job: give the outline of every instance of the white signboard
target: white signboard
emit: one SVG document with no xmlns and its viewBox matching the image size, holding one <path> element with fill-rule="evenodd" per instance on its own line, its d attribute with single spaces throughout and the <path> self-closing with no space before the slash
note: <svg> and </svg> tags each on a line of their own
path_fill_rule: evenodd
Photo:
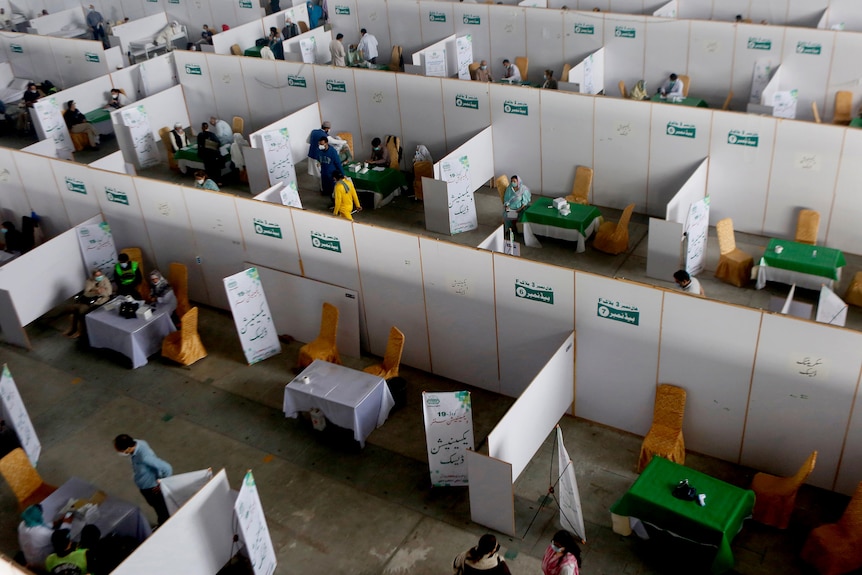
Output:
<svg viewBox="0 0 862 575">
<path fill-rule="evenodd" d="M 2 404 L 3 416 L 10 427 L 14 430 L 23 449 L 34 467 L 37 465 L 41 450 L 41 446 L 31 421 L 7 365 L 4 363 L 0 383 L 0 400 Z"/>
<path fill-rule="evenodd" d="M 442 77 L 447 77 L 447 70 L 446 53 L 445 49 L 435 49 L 424 52 L 425 70 L 425 76 Z"/>
<path fill-rule="evenodd" d="M 774 94 L 772 103 L 773 109 L 773 116 L 790 119 L 795 119 L 798 95 L 798 90 L 792 90 L 788 91 L 779 91 Z"/>
<path fill-rule="evenodd" d="M 234 510 L 252 567 L 255 575 L 272 575 L 275 571 L 277 563 L 274 549 L 254 479 L 250 469 L 245 476 L 234 506 Z"/>
<path fill-rule="evenodd" d="M 223 279 L 230 306 L 247 362 L 253 364 L 278 354 L 281 350 L 279 340 L 259 276 L 257 268 L 253 267 Z"/>
<path fill-rule="evenodd" d="M 121 116 L 123 123 L 129 130 L 135 153 L 138 168 L 145 168 L 161 164 L 148 115 L 143 105 L 125 107 L 121 112 Z"/>
<path fill-rule="evenodd" d="M 57 98 L 53 97 L 49 98 L 42 98 L 34 103 L 33 111 L 38 120 L 36 125 L 40 127 L 43 133 L 39 135 L 41 139 L 53 139 L 56 149 L 60 150 L 73 151 L 73 147 L 68 129 L 65 123 Z M 18 113 L 26 113 L 29 111 L 25 108 Z"/>
<path fill-rule="evenodd" d="M 584 522 L 577 482 L 574 469 L 574 465 L 565 448 L 561 429 L 558 424 L 556 428 L 557 438 L 557 453 L 559 480 L 558 488 L 560 513 L 560 523 L 563 528 L 574 532 L 580 538 L 582 542 L 586 542 Z"/>
<path fill-rule="evenodd" d="M 423 410 L 431 480 L 433 486 L 462 486 L 468 484 L 468 477 L 465 452 L 474 450 L 474 442 L 472 416 L 471 397 L 469 391 L 455 392 L 423 392 Z"/>
<path fill-rule="evenodd" d="M 176 474 L 170 476 L 159 480 L 159 486 L 169 512 L 172 515 L 199 491 L 212 477 L 212 468 L 202 470 Z"/>
<path fill-rule="evenodd" d="M 592 94 L 596 94 L 593 69 L 594 61 L 594 55 L 590 54 L 587 58 L 584 59 L 584 82 L 581 88 L 581 93 Z"/>
<path fill-rule="evenodd" d="M 312 35 L 312 37 L 300 40 L 300 47 L 303 63 L 315 64 L 316 42 L 315 38 Z"/>
<path fill-rule="evenodd" d="M 708 196 L 690 205 L 685 231 L 687 241 L 685 270 L 691 275 L 698 275 L 705 267 L 709 219 L 710 198 Z"/>
<path fill-rule="evenodd" d="M 289 134 L 287 128 L 265 132 L 259 136 L 266 162 L 268 178 L 271 185 L 284 181 L 286 186 L 292 185 L 296 189 L 297 183 L 295 169 L 292 159 Z"/>
<path fill-rule="evenodd" d="M 80 225 L 76 228 L 79 242 L 88 276 L 97 268 L 108 278 L 113 278 L 115 265 L 117 261 L 117 253 L 109 225 L 105 221 L 97 225 Z"/>
<path fill-rule="evenodd" d="M 478 225 L 474 198 L 470 186 L 469 158 L 465 154 L 458 161 L 448 160 L 441 161 L 441 179 L 448 183 L 448 205 L 451 235 L 476 229 Z"/>
<path fill-rule="evenodd" d="M 771 70 L 771 61 L 762 59 L 755 62 L 754 68 L 751 92 L 749 102 L 755 104 L 760 104 L 763 91 L 769 83 Z"/>
<path fill-rule="evenodd" d="M 458 70 L 458 78 L 464 80 L 470 80 L 469 66 L 473 61 L 472 36 L 468 34 L 464 36 L 458 37 L 456 39 Z"/>
<path fill-rule="evenodd" d="M 280 189 L 280 197 L 283 205 L 302 209 L 302 205 L 296 182 L 288 182 Z"/>
</svg>

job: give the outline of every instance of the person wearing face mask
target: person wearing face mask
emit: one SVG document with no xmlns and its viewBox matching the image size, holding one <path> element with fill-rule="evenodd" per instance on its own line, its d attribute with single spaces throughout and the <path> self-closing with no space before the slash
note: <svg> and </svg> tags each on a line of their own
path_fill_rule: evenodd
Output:
<svg viewBox="0 0 862 575">
<path fill-rule="evenodd" d="M 475 72 L 474 80 L 481 82 L 493 82 L 492 76 L 485 60 L 481 60 L 479 68 Z"/>
<path fill-rule="evenodd" d="M 325 138 L 329 146 L 335 148 L 336 152 L 339 152 L 339 161 L 340 159 L 340 150 L 347 146 L 347 141 L 330 135 L 331 131 L 331 123 L 328 121 L 323 121 L 320 128 L 312 130 L 307 140 L 309 144 L 309 150 L 307 155 L 309 159 L 308 164 L 308 174 L 320 180 L 321 174 L 320 163 L 319 158 L 321 151 L 319 142 L 321 138 Z"/>
<path fill-rule="evenodd" d="M 544 89 L 558 90 L 558 84 L 556 79 L 554 79 L 552 70 L 545 70 L 544 77 L 544 82 L 542 86 L 543 90 Z"/>
<path fill-rule="evenodd" d="M 105 49 L 110 47 L 107 43 L 105 28 L 105 22 L 103 17 L 95 8 L 93 4 L 89 4 L 88 11 L 86 17 L 86 22 L 91 31 L 94 40 L 101 41 Z"/>
<path fill-rule="evenodd" d="M 529 207 L 531 200 L 531 193 L 528 187 L 522 184 L 518 176 L 513 174 L 504 195 L 504 211 L 503 216 L 505 233 L 507 233 L 511 230 L 517 231 L 514 226 L 520 218 L 522 213 Z"/>
<path fill-rule="evenodd" d="M 554 535 L 551 543 L 546 550 L 542 562 L 542 571 L 543 575 L 578 575 L 581 562 L 581 551 L 575 540 L 574 536 L 569 532 L 564 530 L 560 530 Z"/>
<path fill-rule="evenodd" d="M 170 141 L 174 152 L 180 151 L 180 149 L 188 147 L 189 143 L 188 138 L 189 135 L 185 131 L 181 123 L 177 122 L 174 126 L 174 129 L 170 131 Z"/>
<path fill-rule="evenodd" d="M 318 160 L 320 164 L 321 184 L 321 195 L 328 197 L 332 197 L 334 190 L 335 181 L 334 176 L 337 172 L 343 172 L 342 165 L 338 153 L 334 147 L 330 146 L 327 137 L 323 137 L 318 140 Z"/>
<path fill-rule="evenodd" d="M 139 298 L 138 286 L 142 283 L 143 279 L 137 262 L 131 261 L 127 254 L 121 253 L 118 257 L 118 262 L 115 266 L 114 276 L 117 283 L 117 294 L 121 296 L 129 295 L 135 298 Z"/>
<path fill-rule="evenodd" d="M 30 117 L 30 113 L 37 100 L 46 94 L 40 91 L 35 83 L 31 82 L 23 95 L 22 100 L 19 104 L 20 111 L 17 117 L 17 128 L 19 132 L 29 131 L 32 127 L 32 122 Z"/>
<path fill-rule="evenodd" d="M 122 456 L 130 456 L 134 481 L 146 501 L 156 512 L 159 526 L 169 519 L 169 514 L 159 484 L 159 480 L 173 475 L 171 465 L 157 456 L 146 441 L 139 439 L 134 439 L 126 434 L 120 434 L 115 438 L 114 443 L 115 450 Z"/>
<path fill-rule="evenodd" d="M 78 110 L 75 102 L 71 99 L 67 104 L 67 109 L 64 114 L 63 117 L 70 133 L 83 133 L 87 136 L 90 147 L 95 150 L 99 150 L 99 136 L 92 124 L 88 121 L 83 113 Z"/>
<path fill-rule="evenodd" d="M 390 167 L 390 154 L 387 146 L 383 146 L 380 138 L 374 138 L 372 141 L 372 152 L 368 162 L 369 165 L 375 166 Z"/>
<path fill-rule="evenodd" d="M 489 533 L 480 537 L 478 545 L 458 555 L 453 562 L 453 569 L 454 575 L 468 575 L 482 573 L 489 575 L 510 575 L 510 571 L 503 559 L 498 554 L 500 547 L 494 535 Z"/>
<path fill-rule="evenodd" d="M 504 75 L 504 80 L 511 83 L 521 82 L 522 80 L 519 68 L 511 63 L 508 59 L 503 59 L 503 65 L 505 70 Z"/>
<path fill-rule="evenodd" d="M 125 106 L 129 103 L 128 99 L 119 89 L 115 88 L 111 90 L 109 99 L 107 104 L 104 108 L 109 108 L 118 109 Z"/>
<path fill-rule="evenodd" d="M 216 183 L 212 179 L 208 178 L 207 173 L 203 170 L 197 170 L 195 173 L 195 188 L 211 190 L 212 191 L 220 191 L 220 189 Z"/>
<path fill-rule="evenodd" d="M 335 185 L 334 188 L 334 215 L 343 217 L 349 220 L 353 220 L 352 215 L 353 211 L 362 211 L 362 207 L 358 198 L 356 190 L 351 179 L 345 178 L 344 174 L 339 171 L 334 174 Z"/>
<path fill-rule="evenodd" d="M 16 229 L 14 224 L 10 221 L 4 221 L 0 229 L 0 233 L 2 233 L 2 240 L 4 244 L 4 251 L 11 253 L 22 253 L 23 249 L 23 235 Z"/>
<path fill-rule="evenodd" d="M 95 269 L 85 283 L 84 290 L 76 297 L 74 302 L 62 309 L 60 315 L 68 314 L 72 316 L 71 324 L 65 335 L 74 338 L 80 337 L 85 326 L 83 319 L 86 314 L 109 301 L 113 293 L 113 287 L 110 281 L 100 270 Z"/>
</svg>

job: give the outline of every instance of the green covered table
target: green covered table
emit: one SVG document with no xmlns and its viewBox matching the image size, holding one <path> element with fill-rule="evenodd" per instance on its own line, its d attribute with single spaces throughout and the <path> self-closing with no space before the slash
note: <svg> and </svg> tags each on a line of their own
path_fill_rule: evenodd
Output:
<svg viewBox="0 0 862 575">
<path fill-rule="evenodd" d="M 852 120 L 849 124 L 850 127 L 858 128 L 862 128 L 862 117 L 857 117 Z"/>
<path fill-rule="evenodd" d="M 522 224 L 525 244 L 530 247 L 541 247 L 540 242 L 536 239 L 536 235 L 578 242 L 576 252 L 581 253 L 585 251 L 585 241 L 598 227 L 603 219 L 597 207 L 569 202 L 571 213 L 565 216 L 560 215 L 559 211 L 553 206 L 554 198 L 544 197 L 535 197 L 530 205 L 522 214 L 519 220 Z"/>
<path fill-rule="evenodd" d="M 261 58 L 261 50 L 263 46 L 255 46 L 244 50 L 243 55 L 249 57 Z"/>
<path fill-rule="evenodd" d="M 686 97 L 679 101 L 675 101 L 670 99 L 664 98 L 657 94 L 650 98 L 652 102 L 672 104 L 694 107 L 708 108 L 707 102 L 702 99 L 693 97 Z"/>
<path fill-rule="evenodd" d="M 390 202 L 407 183 L 406 179 L 400 170 L 389 168 L 378 170 L 371 168 L 366 173 L 361 173 L 357 170 L 362 164 L 344 165 L 345 175 L 352 179 L 357 192 L 367 192 L 373 194 L 373 210 L 381 207 Z"/>
<path fill-rule="evenodd" d="M 114 132 L 109 109 L 99 108 L 84 114 L 88 122 L 92 124 L 94 128 L 99 135 L 105 135 L 112 134 Z"/>
<path fill-rule="evenodd" d="M 194 143 L 175 152 L 174 157 L 181 173 L 186 174 L 189 169 L 196 170 L 205 170 L 203 161 L 199 158 L 197 150 L 197 144 Z M 231 171 L 230 165 L 228 161 L 230 158 L 225 158 L 225 151 L 229 151 L 229 146 L 222 146 L 220 149 L 224 163 L 222 170 L 222 175 Z M 213 174 L 208 174 L 211 178 Z"/>
<path fill-rule="evenodd" d="M 494 83 L 506 85 L 522 86 L 526 87 L 541 88 L 541 84 L 531 82 L 523 80 L 516 82 L 511 82 L 504 79 L 497 79 Z"/>
<path fill-rule="evenodd" d="M 702 473 L 659 457 L 654 457 L 628 491 L 609 509 L 615 516 L 632 517 L 657 528 L 694 542 L 715 547 L 717 551 L 711 567 L 712 573 L 720 573 L 732 569 L 734 562 L 733 555 L 730 545 L 733 538 L 741 530 L 743 521 L 751 515 L 755 500 L 755 492 L 737 487 Z M 690 485 L 697 489 L 698 494 L 706 494 L 705 506 L 700 506 L 697 501 L 684 501 L 671 495 L 674 488 L 682 479 L 688 479 Z"/>
<path fill-rule="evenodd" d="M 787 284 L 796 284 L 800 287 L 817 290 L 824 284 L 831 289 L 836 281 L 841 280 L 841 268 L 846 265 L 846 260 L 840 250 L 823 246 L 805 244 L 787 240 L 772 238 L 769 243 L 760 261 L 757 273 L 756 289 L 762 289 L 767 281 L 775 281 Z M 780 248 L 780 252 L 775 249 Z"/>
</svg>

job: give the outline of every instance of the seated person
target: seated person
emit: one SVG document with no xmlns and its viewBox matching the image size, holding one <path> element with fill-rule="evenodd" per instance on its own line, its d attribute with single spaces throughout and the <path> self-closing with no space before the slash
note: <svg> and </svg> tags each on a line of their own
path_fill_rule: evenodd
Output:
<svg viewBox="0 0 862 575">
<path fill-rule="evenodd" d="M 684 86 L 682 81 L 678 79 L 677 74 L 671 73 L 668 79 L 662 85 L 659 90 L 659 94 L 664 98 L 684 98 Z"/>
<path fill-rule="evenodd" d="M 630 96 L 630 99 L 637 100 L 648 100 L 649 96 L 646 85 L 644 80 L 639 80 L 632 89 Z"/>
<path fill-rule="evenodd" d="M 84 133 L 87 135 L 90 147 L 95 150 L 99 150 L 99 136 L 92 124 L 88 122 L 83 113 L 78 110 L 74 101 L 71 100 L 67 102 L 67 109 L 63 117 L 70 133 Z"/>
<path fill-rule="evenodd" d="M 293 23 L 291 18 L 287 17 L 285 21 L 285 25 L 282 31 L 282 35 L 284 39 L 289 39 L 299 35 L 300 33 L 299 29 L 297 24 Z"/>
<path fill-rule="evenodd" d="M 474 80 L 481 82 L 494 82 L 485 60 L 481 60 L 479 67 L 475 70 Z"/>
<path fill-rule="evenodd" d="M 53 547 L 51 541 L 53 529 L 45 523 L 41 505 L 36 504 L 28 507 L 22 512 L 18 530 L 19 545 L 24 556 L 27 568 L 33 570 L 41 572 L 45 569 L 45 562 L 47 558 L 53 551 Z"/>
<path fill-rule="evenodd" d="M 17 122 L 17 127 L 18 131 L 23 131 L 33 126 L 30 120 L 30 111 L 37 100 L 46 94 L 40 91 L 35 83 L 30 82 L 27 89 L 24 93 L 21 102 L 19 102 L 19 108 L 22 108 L 18 115 Z"/>
<path fill-rule="evenodd" d="M 346 65 L 349 67 L 357 67 L 363 65 L 363 60 L 361 55 L 356 44 L 351 44 L 348 48 L 346 59 Z"/>
<path fill-rule="evenodd" d="M 220 189 L 214 181 L 208 177 L 207 172 L 203 170 L 197 170 L 195 173 L 195 188 L 201 189 L 205 189 L 213 191 L 220 191 Z"/>
<path fill-rule="evenodd" d="M 343 173 L 339 171 L 334 174 L 335 183 L 334 190 L 334 215 L 343 217 L 352 221 L 352 212 L 362 210 L 355 187 L 350 179 L 345 177 Z"/>
<path fill-rule="evenodd" d="M 547 69 L 544 74 L 544 82 L 541 88 L 545 89 L 558 90 L 558 85 L 557 80 L 553 76 L 553 70 Z"/>
<path fill-rule="evenodd" d="M 174 124 L 174 129 L 170 131 L 169 135 L 173 151 L 176 152 L 189 146 L 188 136 L 190 135 L 185 131 L 181 123 L 178 122 Z"/>
<path fill-rule="evenodd" d="M 171 317 L 175 325 L 179 325 L 179 319 L 175 312 L 177 303 L 176 297 L 170 284 L 158 270 L 154 270 L 149 273 L 150 283 L 150 302 L 154 308 L 165 307 L 172 308 Z"/>
<path fill-rule="evenodd" d="M 368 162 L 369 165 L 376 166 L 389 167 L 391 162 L 390 158 L 390 154 L 387 146 L 383 146 L 380 138 L 374 138 L 372 141 L 372 152 Z"/>
<path fill-rule="evenodd" d="M 109 301 L 113 293 L 113 286 L 108 279 L 99 269 L 92 271 L 91 277 L 86 280 L 84 289 L 80 295 L 76 296 L 74 302 L 64 307 L 62 313 L 72 314 L 72 320 L 69 328 L 64 334 L 74 339 L 82 336 L 82 328 L 85 328 L 84 318 L 86 314 Z"/>
<path fill-rule="evenodd" d="M 503 59 L 503 65 L 505 70 L 504 74 L 503 79 L 511 83 L 521 82 L 522 80 L 519 68 L 511 63 L 508 59 Z"/>
<path fill-rule="evenodd" d="M 205 44 L 212 45 L 213 41 L 212 38 L 214 34 L 212 30 L 205 23 L 202 27 L 201 38 L 196 44 L 200 45 L 201 44 Z"/>
<path fill-rule="evenodd" d="M 81 529 L 79 548 L 85 551 L 87 566 L 90 575 L 101 575 L 109 573 L 106 569 L 106 561 L 104 545 L 101 540 L 101 531 L 96 525 L 88 524 Z"/>
<path fill-rule="evenodd" d="M 120 253 L 118 257 L 118 262 L 115 266 L 114 278 L 117 284 L 117 295 L 124 296 L 131 296 L 136 299 L 140 297 L 138 286 L 142 283 L 143 278 L 137 262 L 130 260 L 129 256 L 125 253 Z"/>
<path fill-rule="evenodd" d="M 85 575 L 89 573 L 86 558 L 86 551 L 83 549 L 77 549 L 71 539 L 69 529 L 59 529 L 53 533 L 51 539 L 54 552 L 47 557 L 46 562 L 46 568 L 49 573 L 59 575 Z"/>
<path fill-rule="evenodd" d="M 109 108 L 118 109 L 125 106 L 129 103 L 128 99 L 118 88 L 113 88 L 110 93 L 110 96 L 108 102 L 105 107 L 106 109 Z"/>
<path fill-rule="evenodd" d="M 522 213 L 529 207 L 531 200 L 531 193 L 528 187 L 522 184 L 518 176 L 514 175 L 510 178 L 510 183 L 504 194 L 504 211 L 503 215 L 504 229 L 506 233 L 515 228 L 514 224 L 519 220 Z"/>
<path fill-rule="evenodd" d="M 274 49 L 276 45 L 280 42 L 282 42 L 283 38 L 276 27 L 270 27 L 269 31 L 270 31 L 269 35 L 267 39 L 268 46 L 272 49 Z"/>
<path fill-rule="evenodd" d="M 10 221 L 4 221 L 0 229 L 0 233 L 2 233 L 2 239 L 4 243 L 4 251 L 11 253 L 22 253 L 24 245 L 24 238 L 21 232 L 16 229 L 14 224 Z"/>
</svg>

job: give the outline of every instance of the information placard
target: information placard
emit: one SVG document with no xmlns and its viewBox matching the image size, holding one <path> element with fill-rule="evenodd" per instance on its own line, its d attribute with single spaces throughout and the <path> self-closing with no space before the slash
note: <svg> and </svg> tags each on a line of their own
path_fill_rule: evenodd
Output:
<svg viewBox="0 0 862 575">
<path fill-rule="evenodd" d="M 285 182 L 286 187 L 290 186 L 296 189 L 297 185 L 296 175 L 290 148 L 290 136 L 287 128 L 282 128 L 265 132 L 257 137 L 259 143 L 263 150 L 266 163 L 268 179 L 271 186 L 279 182 Z"/>
<path fill-rule="evenodd" d="M 423 392 L 423 410 L 431 480 L 433 486 L 462 486 L 468 484 L 468 475 L 465 452 L 474 450 L 474 442 L 472 416 L 471 397 L 469 391 L 455 392 Z"/>
<path fill-rule="evenodd" d="M 456 37 L 457 58 L 458 66 L 458 78 L 464 80 L 470 80 L 469 66 L 473 61 L 472 36 L 468 34 L 464 36 Z"/>
<path fill-rule="evenodd" d="M 40 135 L 42 139 L 52 138 L 57 150 L 73 151 L 73 147 L 68 129 L 66 125 L 60 108 L 60 104 L 57 98 L 52 97 L 50 98 L 43 98 L 35 102 L 33 110 L 38 119 L 38 125 L 43 133 Z M 28 109 L 24 108 L 18 113 L 28 113 Z"/>
<path fill-rule="evenodd" d="M 478 224 L 473 193 L 470 189 L 471 180 L 469 159 L 466 155 L 457 160 L 441 160 L 441 179 L 448 183 L 448 203 L 450 226 L 450 233 L 455 234 L 472 230 L 477 228 Z"/>
<path fill-rule="evenodd" d="M 257 268 L 253 267 L 223 279 L 230 307 L 247 362 L 253 364 L 278 354 L 281 350 L 279 339 L 261 283 Z"/>
<path fill-rule="evenodd" d="M 128 128 L 133 145 L 138 168 L 145 168 L 161 164 L 148 115 L 143 105 L 125 107 L 121 112 L 121 117 L 124 125 Z"/>
<path fill-rule="evenodd" d="M 34 468 L 37 464 L 41 451 L 41 446 L 31 421 L 7 365 L 4 363 L 0 383 L 0 400 L 2 404 L 3 417 L 15 432 L 22 447 Z"/>
<path fill-rule="evenodd" d="M 706 261 L 706 254 L 709 220 L 709 210 L 710 204 L 709 195 L 701 200 L 691 203 L 686 223 L 686 260 L 685 269 L 691 275 L 697 275 L 704 269 Z"/>
<path fill-rule="evenodd" d="M 425 76 L 442 77 L 447 77 L 446 49 L 436 49 L 424 52 Z"/>
<path fill-rule="evenodd" d="M 574 465 L 564 445 L 562 431 L 558 424 L 556 428 L 559 482 L 558 493 L 559 491 L 560 522 L 561 526 L 574 532 L 580 538 L 582 543 L 586 542 L 583 514 L 579 494 Z"/>
<path fill-rule="evenodd" d="M 243 537 L 248 555 L 255 575 L 272 575 L 275 571 L 277 563 L 274 549 L 252 472 L 249 470 L 245 476 L 234 506 L 234 510 L 238 521 L 240 531 Z"/>
<path fill-rule="evenodd" d="M 78 239 L 88 276 L 97 268 L 108 278 L 113 278 L 115 265 L 118 256 L 109 225 L 105 222 L 95 225 L 80 225 L 76 227 Z"/>
</svg>

